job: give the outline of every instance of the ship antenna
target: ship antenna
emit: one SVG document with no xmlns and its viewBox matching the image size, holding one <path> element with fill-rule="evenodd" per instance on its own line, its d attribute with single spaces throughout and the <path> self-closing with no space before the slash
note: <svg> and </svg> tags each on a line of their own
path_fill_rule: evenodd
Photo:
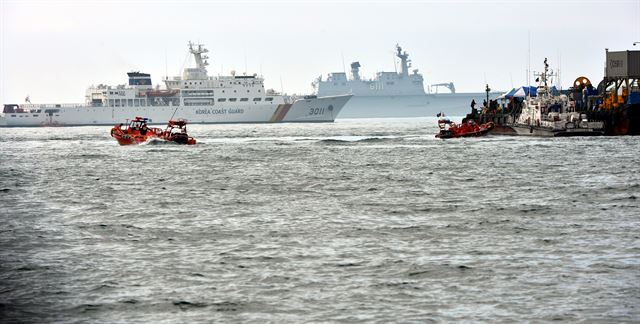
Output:
<svg viewBox="0 0 640 324">
<path fill-rule="evenodd" d="M 531 33 L 532 32 L 528 31 L 528 60 L 527 79 L 527 87 L 528 87 L 532 86 L 530 84 L 530 71 L 531 73 L 530 66 L 531 46 Z M 531 92 L 530 87 L 527 95 L 527 96 L 530 101 L 530 92 Z"/>
<path fill-rule="evenodd" d="M 187 63 L 188 65 L 190 60 L 191 54 L 190 52 L 187 52 L 187 54 L 184 60 L 182 65 L 181 70 L 184 70 L 185 66 L 187 66 Z M 181 72 L 179 72 L 178 75 L 181 75 Z M 191 49 L 191 44 L 190 47 Z"/>
<path fill-rule="evenodd" d="M 397 75 L 398 71 L 397 68 L 397 64 L 395 52 L 392 52 L 394 65 L 395 72 Z"/>
<path fill-rule="evenodd" d="M 341 55 L 343 67 L 343 71 L 345 74 L 346 76 L 346 68 L 344 56 L 343 51 L 341 51 Z"/>
<path fill-rule="evenodd" d="M 548 81 L 547 83 L 548 70 L 549 66 L 547 62 L 547 58 L 545 56 L 544 63 L 545 68 L 544 73 L 544 79 L 543 77 L 544 83 L 544 88 L 546 92 L 546 95 L 548 95 Z"/>
<path fill-rule="evenodd" d="M 177 111 L 180 106 L 178 105 L 174 111 L 170 119 L 168 120 L 173 120 L 173 118 L 175 115 Z"/>
<path fill-rule="evenodd" d="M 284 94 L 283 85 L 282 77 L 280 76 L 281 89 L 281 93 L 282 95 Z"/>
<path fill-rule="evenodd" d="M 557 84 L 559 88 L 559 90 L 562 90 L 561 75 L 561 56 L 560 49 L 558 49 L 558 58 L 557 77 Z"/>
</svg>

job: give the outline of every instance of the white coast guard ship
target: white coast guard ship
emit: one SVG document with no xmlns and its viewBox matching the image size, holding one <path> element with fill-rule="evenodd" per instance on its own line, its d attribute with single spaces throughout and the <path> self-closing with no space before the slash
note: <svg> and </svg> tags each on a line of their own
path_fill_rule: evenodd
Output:
<svg viewBox="0 0 640 324">
<path fill-rule="evenodd" d="M 377 72 L 373 79 L 365 79 L 360 74 L 360 62 L 351 63 L 351 78 L 348 78 L 346 72 L 330 72 L 324 81 L 321 75 L 312 84 L 318 96 L 328 96 L 344 94 L 353 94 L 354 98 L 350 100 L 341 113 L 340 118 L 381 117 L 407 117 L 434 116 L 439 112 L 445 112 L 450 115 L 458 115 L 463 116 L 469 112 L 471 101 L 481 102 L 486 95 L 485 93 L 456 93 L 453 82 L 433 84 L 425 90 L 423 76 L 414 68 L 410 73 L 411 63 L 408 53 L 396 44 L 396 55 L 400 64 L 398 72 Z M 438 87 L 444 87 L 448 89 L 447 93 L 437 93 Z M 431 92 L 432 88 L 436 88 L 436 92 Z"/>
<path fill-rule="evenodd" d="M 0 126 L 43 126 L 88 125 L 113 125 L 138 116 L 147 117 L 151 123 L 164 124 L 171 118 L 183 118 L 192 123 L 260 123 L 291 122 L 332 122 L 352 95 L 346 95 L 291 97 L 264 88 L 264 79 L 255 75 L 237 75 L 233 72 L 228 76 L 209 77 L 206 71 L 208 50 L 201 44 L 189 44 L 189 51 L 195 57 L 196 68 L 185 68 L 182 76 L 164 80 L 165 89 L 153 88 L 150 75 L 145 73 L 135 72 L 128 73 L 129 79 L 128 86 L 120 85 L 113 87 L 104 85 L 92 86 L 86 91 L 86 104 L 5 104 L 0 119 Z"/>
</svg>

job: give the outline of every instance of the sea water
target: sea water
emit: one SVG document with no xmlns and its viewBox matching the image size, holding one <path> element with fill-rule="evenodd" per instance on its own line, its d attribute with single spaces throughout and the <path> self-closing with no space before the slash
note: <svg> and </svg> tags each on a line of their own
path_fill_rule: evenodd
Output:
<svg viewBox="0 0 640 324">
<path fill-rule="evenodd" d="M 543 321 L 559 320 L 601 322 L 640 321 L 640 141 L 635 137 L 578 137 L 574 138 L 488 137 L 447 140 L 435 139 L 436 120 L 432 118 L 403 119 L 344 119 L 324 124 L 188 125 L 198 144 L 191 147 L 156 142 L 137 146 L 120 146 L 109 135 L 110 127 L 0 128 L 0 322 L 326 322 Z"/>
</svg>

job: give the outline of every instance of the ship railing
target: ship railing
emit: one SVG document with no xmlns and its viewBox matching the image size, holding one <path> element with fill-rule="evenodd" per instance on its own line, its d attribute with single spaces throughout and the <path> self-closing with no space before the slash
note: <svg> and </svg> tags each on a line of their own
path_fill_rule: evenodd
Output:
<svg viewBox="0 0 640 324">
<path fill-rule="evenodd" d="M 84 107 L 87 105 L 79 104 L 22 104 L 18 106 L 20 109 L 27 110 L 41 109 L 48 108 L 77 108 Z"/>
</svg>

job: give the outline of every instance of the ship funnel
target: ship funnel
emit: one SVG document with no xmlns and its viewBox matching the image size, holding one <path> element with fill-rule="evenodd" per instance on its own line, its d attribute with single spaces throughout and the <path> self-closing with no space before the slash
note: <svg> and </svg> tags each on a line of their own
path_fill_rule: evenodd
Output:
<svg viewBox="0 0 640 324">
<path fill-rule="evenodd" d="M 127 73 L 127 74 L 129 78 L 129 85 L 138 88 L 146 88 L 151 89 L 152 85 L 150 74 L 142 73 L 135 71 L 136 72 L 131 72 Z"/>
<path fill-rule="evenodd" d="M 361 66 L 359 62 L 354 62 L 350 64 L 351 68 L 351 71 L 353 80 L 360 80 L 359 69 Z"/>
</svg>

